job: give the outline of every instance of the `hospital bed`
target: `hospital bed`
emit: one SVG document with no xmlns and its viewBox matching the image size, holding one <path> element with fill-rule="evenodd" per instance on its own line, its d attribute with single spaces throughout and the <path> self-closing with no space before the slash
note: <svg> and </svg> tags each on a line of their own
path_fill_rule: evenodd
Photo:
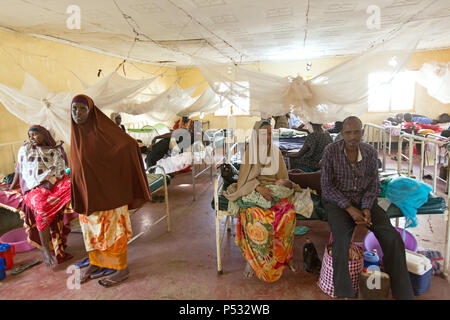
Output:
<svg viewBox="0 0 450 320">
<path fill-rule="evenodd" d="M 215 212 L 216 241 L 217 261 L 217 269 L 219 274 L 223 274 L 222 257 L 222 245 L 226 231 L 230 231 L 230 224 L 233 218 L 228 213 L 228 200 L 222 194 L 224 184 L 219 171 L 214 179 L 214 195 L 213 208 Z M 444 277 L 448 278 L 449 267 L 450 231 L 450 225 L 448 205 L 450 202 L 450 196 L 448 196 L 447 203 L 443 197 L 439 197 L 434 192 L 423 206 L 418 209 L 417 215 L 426 215 L 443 214 L 447 222 L 445 241 Z M 316 220 L 327 221 L 327 215 L 321 204 L 319 196 L 312 195 L 314 206 L 313 214 L 309 219 L 297 214 L 297 220 Z M 396 218 L 396 225 L 398 226 L 399 218 L 403 217 L 401 210 L 393 204 L 390 204 L 386 211 L 387 214 L 391 219 Z M 224 226 L 221 233 L 220 226 L 222 219 L 225 218 Z M 380 169 L 380 175 L 385 176 L 390 174 Z M 396 175 L 401 175 L 400 166 Z M 234 164 L 237 170 L 240 164 Z M 385 138 L 380 142 L 385 143 Z M 383 198 L 379 200 L 384 201 Z"/>
<path fill-rule="evenodd" d="M 170 155 L 158 161 L 157 164 L 160 168 L 164 168 L 166 174 L 184 172 L 190 168 L 191 172 L 192 182 L 193 201 L 196 201 L 196 181 L 198 177 L 205 173 L 210 172 L 211 180 L 212 183 L 214 168 L 219 160 L 225 137 L 223 129 L 218 130 L 211 130 L 203 131 L 202 137 L 202 141 L 196 141 L 191 146 L 189 151 L 173 155 L 170 151 Z M 162 173 L 158 168 L 155 173 Z"/>
</svg>

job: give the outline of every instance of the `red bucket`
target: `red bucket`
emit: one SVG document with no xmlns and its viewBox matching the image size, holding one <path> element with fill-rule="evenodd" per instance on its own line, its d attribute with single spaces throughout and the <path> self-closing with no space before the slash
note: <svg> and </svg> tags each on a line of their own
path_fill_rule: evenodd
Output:
<svg viewBox="0 0 450 320">
<path fill-rule="evenodd" d="M 9 270 L 13 265 L 13 258 L 15 255 L 15 250 L 14 246 L 10 246 L 9 244 L 0 244 L 0 257 L 5 259 L 6 265 L 6 266 L 5 270 Z"/>
</svg>

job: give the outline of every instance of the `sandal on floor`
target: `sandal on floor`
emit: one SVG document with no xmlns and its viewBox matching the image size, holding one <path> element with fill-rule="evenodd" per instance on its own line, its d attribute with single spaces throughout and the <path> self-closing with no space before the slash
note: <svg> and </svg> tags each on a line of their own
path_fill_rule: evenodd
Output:
<svg viewBox="0 0 450 320">
<path fill-rule="evenodd" d="M 90 275 L 99 271 L 99 269 L 101 268 L 96 266 L 97 269 L 95 269 L 87 274 L 86 273 L 83 277 L 82 275 L 80 279 L 80 284 L 86 283 L 87 281 L 91 280 L 90 276 L 92 276 Z"/>
<path fill-rule="evenodd" d="M 95 279 L 110 275 L 116 271 L 115 269 L 103 268 L 101 268 L 101 269 L 90 274 L 90 279 Z"/>
<path fill-rule="evenodd" d="M 33 260 L 33 261 L 20 265 L 20 266 L 13 269 L 11 274 L 13 275 L 17 275 L 34 266 L 41 263 L 41 261 L 39 260 Z"/>
<path fill-rule="evenodd" d="M 74 264 L 75 266 L 76 267 L 81 269 L 82 268 L 89 266 L 90 262 L 89 258 L 86 258 Z"/>
<path fill-rule="evenodd" d="M 126 277 L 118 281 L 117 280 L 113 280 L 108 278 L 99 280 L 98 281 L 99 284 L 104 287 L 107 288 L 114 286 L 123 282 L 128 279 L 128 276 L 126 276 Z"/>
</svg>

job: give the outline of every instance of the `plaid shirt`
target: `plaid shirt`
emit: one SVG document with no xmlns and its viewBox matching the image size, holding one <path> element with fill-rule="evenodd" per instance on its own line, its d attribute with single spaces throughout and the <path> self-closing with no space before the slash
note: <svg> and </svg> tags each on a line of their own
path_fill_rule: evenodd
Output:
<svg viewBox="0 0 450 320">
<path fill-rule="evenodd" d="M 344 139 L 327 146 L 324 152 L 322 160 L 321 180 L 322 196 L 326 201 L 336 203 L 339 207 L 344 209 L 351 205 L 357 206 L 361 205 L 361 209 L 371 208 L 381 189 L 378 173 L 377 152 L 371 145 L 361 142 L 359 146 L 362 159 L 358 161 L 352 166 L 344 151 Z"/>
<path fill-rule="evenodd" d="M 332 142 L 332 138 L 328 132 L 324 131 L 325 132 L 314 132 L 307 135 L 305 142 L 304 147 L 308 146 L 309 150 L 299 158 L 292 158 L 292 166 L 295 168 L 307 168 L 315 171 L 320 169 L 319 161 L 321 160 L 325 147 Z"/>
</svg>

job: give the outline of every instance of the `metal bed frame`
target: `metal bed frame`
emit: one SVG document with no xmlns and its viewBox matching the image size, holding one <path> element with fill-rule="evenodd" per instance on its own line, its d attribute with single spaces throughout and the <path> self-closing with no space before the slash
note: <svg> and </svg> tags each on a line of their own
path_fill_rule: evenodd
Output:
<svg viewBox="0 0 450 320">
<path fill-rule="evenodd" d="M 224 182 L 220 183 L 221 178 L 220 173 L 216 175 L 214 182 L 214 203 L 216 235 L 217 265 L 218 274 L 223 274 L 222 257 L 221 251 L 223 240 L 225 235 L 225 231 L 230 231 L 229 225 L 233 217 L 229 215 L 227 211 L 219 210 L 219 196 L 222 192 Z M 363 138 L 366 143 L 377 144 L 377 150 L 382 150 L 383 154 L 383 167 L 380 174 L 386 172 L 387 131 L 383 127 L 372 124 L 365 124 L 365 133 Z M 423 144 L 426 142 L 433 143 L 441 146 L 445 145 L 448 151 L 450 151 L 450 143 L 436 139 L 436 137 L 423 137 L 402 133 L 399 137 L 398 165 L 396 170 L 398 174 L 402 174 L 401 159 L 402 152 L 401 147 L 402 140 L 406 138 L 410 139 L 409 153 L 408 162 L 409 160 L 407 177 L 411 177 L 413 144 L 414 139 L 420 140 Z M 444 214 L 444 218 L 447 222 L 445 241 L 444 266 L 443 271 L 445 279 L 449 279 L 450 231 L 449 206 L 450 206 L 450 183 L 448 183 L 448 192 L 447 209 Z M 433 183 L 433 192 L 436 192 L 437 168 L 437 161 L 435 161 Z M 226 217 L 224 226 L 224 230 L 220 234 L 220 222 L 224 216 Z M 422 156 L 421 167 L 421 179 L 424 171 L 424 162 Z M 448 163 L 450 163 L 450 152 L 447 152 Z M 398 226 L 400 218 L 396 218 L 395 224 Z M 378 141 L 372 139 L 378 134 Z M 448 172 L 447 181 L 450 179 L 450 172 Z M 373 132 L 370 137 L 368 128 Z M 435 150 L 438 150 L 437 145 Z M 424 147 L 421 151 L 424 152 Z"/>
<path fill-rule="evenodd" d="M 147 173 L 152 169 L 158 168 L 162 170 L 163 174 L 164 184 L 160 187 L 157 189 L 153 191 L 155 193 L 159 191 L 163 188 L 164 190 L 165 196 L 166 214 L 162 217 L 152 224 L 146 227 L 143 231 L 136 235 L 128 241 L 128 245 L 134 241 L 150 230 L 150 228 L 154 226 L 160 222 L 165 219 L 167 219 L 167 231 L 169 232 L 171 231 L 170 226 L 170 219 L 169 202 L 168 191 L 167 180 L 167 176 L 163 167 L 156 165 L 149 168 L 147 168 L 146 173 Z"/>
<path fill-rule="evenodd" d="M 438 159 L 438 146 L 445 147 L 447 151 L 447 163 L 450 163 L 450 146 L 449 139 L 431 134 L 424 137 L 406 133 L 402 133 L 399 138 L 398 157 L 397 170 L 400 175 L 402 167 L 401 159 L 402 153 L 402 143 L 403 139 L 407 139 L 409 141 L 408 166 L 407 175 L 409 178 L 412 174 L 413 162 L 413 148 L 414 144 L 421 143 L 421 150 L 420 175 L 419 179 L 421 182 L 424 172 L 429 172 L 424 168 L 425 164 L 424 158 L 425 152 L 425 143 L 429 143 L 435 145 L 433 177 L 432 192 L 436 193 L 437 180 L 445 181 L 439 178 L 437 171 Z M 448 194 L 447 199 L 447 209 L 443 216 L 447 223 L 446 230 L 445 241 L 444 264 L 443 272 L 445 277 L 449 280 L 450 248 L 450 219 L 449 215 L 450 207 L 450 171 L 447 174 L 447 190 Z M 398 226 L 399 219 L 397 217 L 396 222 L 396 226 Z"/>
<path fill-rule="evenodd" d="M 207 164 L 202 158 L 202 164 L 199 165 L 205 164 L 205 168 L 196 174 L 196 166 L 194 154 L 194 148 L 191 148 L 191 160 L 192 158 L 191 167 L 192 184 L 193 190 L 193 201 L 196 201 L 196 178 L 210 169 L 211 184 L 213 180 L 215 166 L 217 162 L 215 158 L 216 156 L 216 143 L 218 142 L 217 138 L 220 133 L 225 137 L 223 129 L 220 129 L 214 132 L 212 136 L 209 135 L 205 132 L 203 132 L 207 138 L 208 136 L 209 146 L 212 146 L 210 164 Z"/>
</svg>

